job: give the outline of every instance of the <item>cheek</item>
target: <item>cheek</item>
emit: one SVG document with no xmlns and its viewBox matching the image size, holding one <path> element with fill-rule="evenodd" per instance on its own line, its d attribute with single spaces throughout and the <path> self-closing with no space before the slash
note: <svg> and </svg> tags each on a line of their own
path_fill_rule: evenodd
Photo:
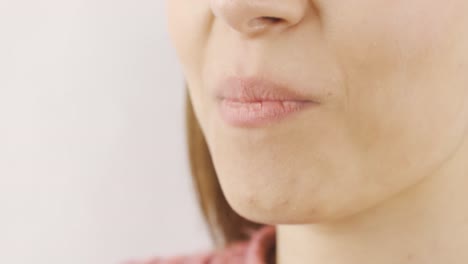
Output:
<svg viewBox="0 0 468 264">
<path fill-rule="evenodd" d="M 201 72 L 206 59 L 206 47 L 213 22 L 213 18 L 211 10 L 207 1 L 200 1 L 168 0 L 167 3 L 168 25 L 169 35 L 178 57 L 189 92 L 195 113 L 200 121 L 204 120 L 205 112 L 206 105 L 203 100 L 204 100 L 202 91 L 204 86 Z M 207 126 L 203 121 L 199 124 L 203 127 Z"/>
<path fill-rule="evenodd" d="M 197 76 L 199 70 L 203 62 L 204 51 L 211 27 L 213 17 L 208 3 L 198 3 L 181 0 L 168 0 L 167 3 L 168 24 L 169 36 L 175 48 L 186 77 Z M 189 77 L 189 83 L 191 82 Z"/>
<path fill-rule="evenodd" d="M 467 4 L 454 0 L 448 5 L 439 1 L 379 1 L 354 2 L 352 8 L 344 4 L 328 16 L 340 18 L 325 20 L 326 38 L 346 77 L 346 119 L 356 141 L 361 148 L 382 160 L 383 157 L 391 159 L 393 166 L 403 165 L 421 169 L 423 165 L 412 163 L 425 159 L 434 164 L 439 161 L 461 141 L 468 118 L 466 108 L 467 96 L 465 67 L 459 66 L 467 64 L 467 42 L 459 37 L 468 35 L 463 26 L 467 24 L 462 18 L 462 13 L 467 10 Z"/>
<path fill-rule="evenodd" d="M 424 0 L 398 1 L 369 0 L 356 3 L 344 4 L 328 7 L 332 12 L 324 14 L 325 40 L 345 70 L 349 77 L 356 77 L 367 76 L 367 78 L 359 78 L 359 80 L 375 81 L 398 73 L 415 74 L 422 72 L 447 56 L 459 34 L 466 31 L 462 29 L 467 23 L 460 18 L 461 12 L 456 10 L 463 7 L 454 4 L 450 5 L 434 1 L 428 3 Z"/>
</svg>

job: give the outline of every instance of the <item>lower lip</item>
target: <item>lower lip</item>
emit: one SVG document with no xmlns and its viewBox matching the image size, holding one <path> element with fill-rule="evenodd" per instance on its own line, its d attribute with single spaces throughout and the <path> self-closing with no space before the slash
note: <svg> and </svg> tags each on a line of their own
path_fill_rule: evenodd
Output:
<svg viewBox="0 0 468 264">
<path fill-rule="evenodd" d="M 310 101 L 262 101 L 250 102 L 238 101 L 226 99 L 222 99 L 219 106 L 222 118 L 230 125 L 242 127 L 255 127 L 277 122 L 293 116 L 296 113 L 317 104 Z"/>
</svg>

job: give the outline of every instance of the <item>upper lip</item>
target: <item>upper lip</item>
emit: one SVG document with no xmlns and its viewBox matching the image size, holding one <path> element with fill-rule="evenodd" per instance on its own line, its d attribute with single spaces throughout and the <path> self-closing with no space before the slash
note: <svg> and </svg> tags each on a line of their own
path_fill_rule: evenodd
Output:
<svg viewBox="0 0 468 264">
<path fill-rule="evenodd" d="M 296 89 L 288 87 L 280 83 L 264 78 L 254 76 L 250 77 L 245 77 L 233 76 L 224 79 L 219 83 L 216 92 L 216 97 L 220 100 L 225 100 L 248 103 L 267 101 L 295 101 L 310 102 L 315 101 L 300 91 Z"/>
</svg>

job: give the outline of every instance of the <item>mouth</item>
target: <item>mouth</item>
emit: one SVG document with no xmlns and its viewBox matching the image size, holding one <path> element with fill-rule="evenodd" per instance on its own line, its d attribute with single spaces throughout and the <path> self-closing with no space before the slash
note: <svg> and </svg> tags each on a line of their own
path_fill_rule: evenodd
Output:
<svg viewBox="0 0 468 264">
<path fill-rule="evenodd" d="M 216 96 L 218 103 L 218 109 L 221 117 L 227 124 L 238 127 L 257 127 L 282 121 L 305 109 L 318 106 L 319 102 L 314 100 L 297 90 L 294 90 L 282 85 L 269 80 L 253 77 L 247 78 L 231 77 L 223 80 L 219 85 Z"/>
</svg>

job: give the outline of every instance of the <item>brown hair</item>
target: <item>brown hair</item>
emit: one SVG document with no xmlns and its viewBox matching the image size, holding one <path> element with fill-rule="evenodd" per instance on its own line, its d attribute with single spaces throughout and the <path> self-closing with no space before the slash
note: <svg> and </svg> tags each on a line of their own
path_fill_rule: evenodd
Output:
<svg viewBox="0 0 468 264">
<path fill-rule="evenodd" d="M 186 128 L 190 165 L 193 181 L 201 211 L 209 230 L 212 239 L 216 247 L 223 247 L 233 242 L 247 239 L 249 231 L 258 229 L 261 225 L 248 220 L 244 218 L 235 212 L 228 203 L 221 189 L 204 136 L 194 113 L 193 108 L 189 94 L 187 92 L 186 99 Z"/>
</svg>

